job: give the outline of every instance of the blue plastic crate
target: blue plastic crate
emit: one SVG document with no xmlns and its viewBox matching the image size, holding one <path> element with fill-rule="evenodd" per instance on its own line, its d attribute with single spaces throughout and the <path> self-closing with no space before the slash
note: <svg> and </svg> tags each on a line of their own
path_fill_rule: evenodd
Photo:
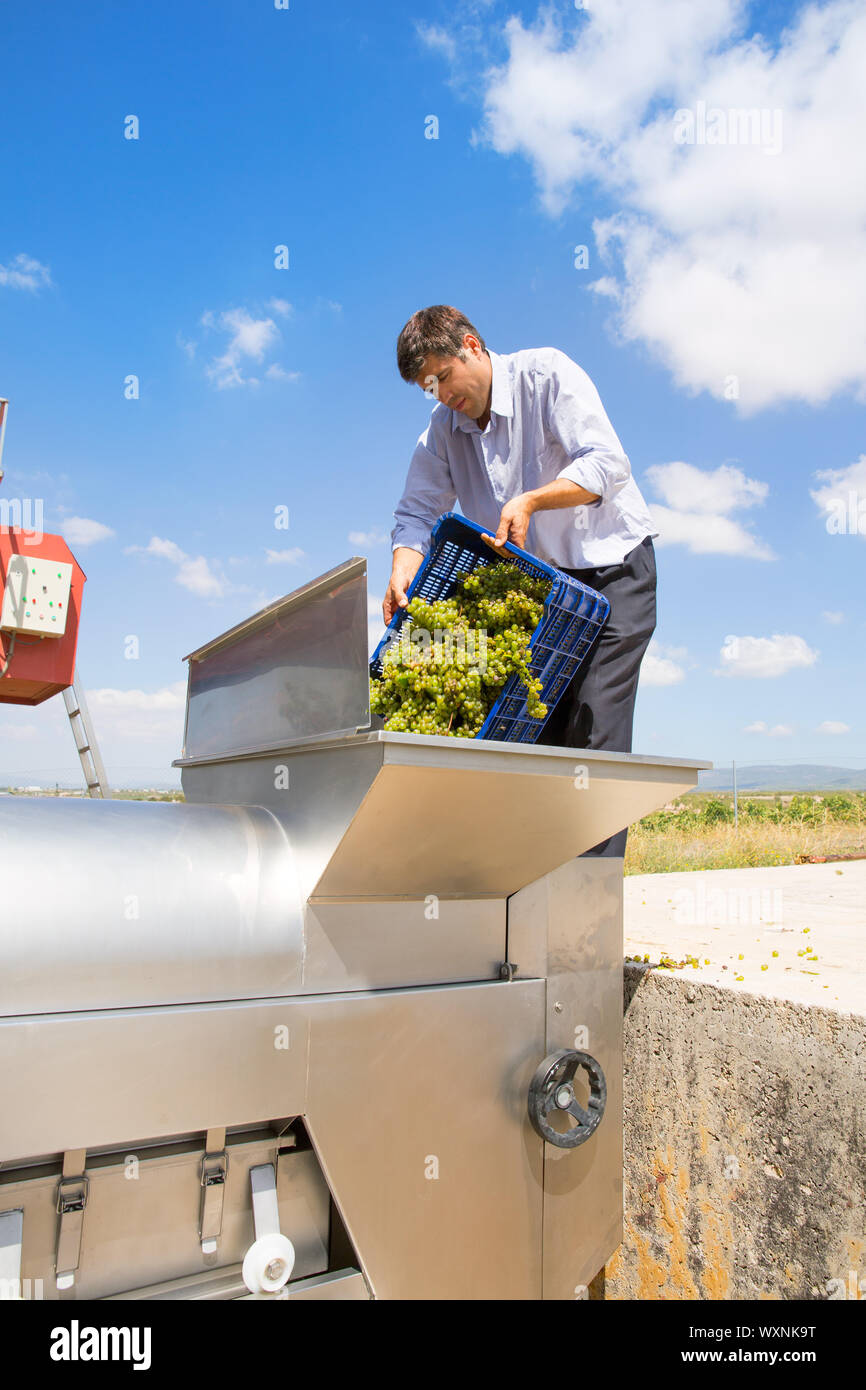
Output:
<svg viewBox="0 0 866 1390">
<path fill-rule="evenodd" d="M 504 548 L 510 561 L 532 576 L 553 581 L 542 617 L 531 638 L 531 672 L 544 682 L 540 698 L 549 706 L 547 720 L 531 718 L 527 713 L 525 691 L 516 673 L 509 677 L 476 738 L 528 743 L 537 742 L 559 699 L 590 651 L 609 614 L 609 602 L 603 595 L 509 542 Z M 407 592 L 408 599 L 419 596 L 430 602 L 452 596 L 457 586 L 457 574 L 502 562 L 502 557 L 483 540 L 484 528 L 454 513 L 445 513 L 432 530 L 430 549 Z M 370 674 L 377 678 L 382 674 L 380 654 L 407 617 L 407 609 L 398 609 L 370 661 Z"/>
</svg>

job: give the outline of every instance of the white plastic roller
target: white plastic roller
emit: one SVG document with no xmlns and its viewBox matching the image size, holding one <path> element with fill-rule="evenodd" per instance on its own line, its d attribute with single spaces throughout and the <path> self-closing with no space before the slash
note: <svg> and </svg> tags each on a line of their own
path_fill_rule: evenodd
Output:
<svg viewBox="0 0 866 1390">
<path fill-rule="evenodd" d="M 250 1168 L 252 1200 L 256 1237 L 243 1259 L 242 1276 L 247 1288 L 253 1293 L 275 1293 L 285 1285 L 291 1276 L 295 1259 L 295 1251 L 291 1241 L 281 1233 L 274 1164 L 266 1164 Z"/>
</svg>

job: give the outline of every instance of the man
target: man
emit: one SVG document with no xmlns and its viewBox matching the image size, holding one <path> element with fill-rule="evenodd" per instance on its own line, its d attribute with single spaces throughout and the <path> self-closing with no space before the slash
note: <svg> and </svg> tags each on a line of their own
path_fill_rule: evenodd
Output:
<svg viewBox="0 0 866 1390">
<path fill-rule="evenodd" d="M 436 305 L 416 312 L 400 333 L 396 350 L 401 376 L 438 400 L 413 455 L 392 535 L 392 574 L 382 610 L 387 624 L 397 607 L 407 605 L 406 591 L 428 551 L 432 524 L 458 500 L 466 517 L 489 527 L 491 544 L 514 543 L 605 594 L 611 605 L 610 617 L 588 661 L 577 674 L 544 729 L 541 742 L 558 746 L 630 752 L 638 668 L 655 627 L 656 572 L 652 536 L 657 535 L 625 454 L 588 375 L 561 351 L 547 347 L 502 355 L 489 351 L 477 329 L 455 307 Z M 625 852 L 625 830 L 587 852 L 591 855 L 622 856 Z"/>
</svg>

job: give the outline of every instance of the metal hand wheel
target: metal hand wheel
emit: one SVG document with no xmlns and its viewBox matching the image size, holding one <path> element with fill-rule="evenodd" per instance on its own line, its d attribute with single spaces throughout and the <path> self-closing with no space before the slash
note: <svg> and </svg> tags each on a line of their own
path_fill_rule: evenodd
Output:
<svg viewBox="0 0 866 1390">
<path fill-rule="evenodd" d="M 529 1118 L 536 1132 L 545 1140 L 556 1147 L 570 1149 L 578 1147 L 592 1135 L 598 1126 L 604 1113 L 607 1095 L 606 1079 L 600 1065 L 589 1053 L 565 1049 L 551 1054 L 540 1064 L 530 1083 L 528 1099 Z M 583 1108 L 576 1099 L 574 1088 L 574 1076 L 580 1066 L 587 1072 L 590 1084 L 590 1095 L 587 1108 Z M 560 1131 L 551 1127 L 547 1117 L 556 1112 L 568 1114 L 578 1123 L 566 1131 Z"/>
</svg>

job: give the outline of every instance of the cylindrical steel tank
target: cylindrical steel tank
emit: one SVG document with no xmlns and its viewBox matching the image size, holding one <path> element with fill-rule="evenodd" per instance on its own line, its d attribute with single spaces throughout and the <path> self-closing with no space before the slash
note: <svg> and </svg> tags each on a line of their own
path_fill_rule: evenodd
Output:
<svg viewBox="0 0 866 1390">
<path fill-rule="evenodd" d="M 291 849 L 280 823 L 264 808 L 48 798 L 0 797 L 0 842 L 3 846 L 2 929 L 0 933 L 0 1016 L 265 997 L 292 993 L 298 983 L 303 952 L 301 910 Z"/>
</svg>

